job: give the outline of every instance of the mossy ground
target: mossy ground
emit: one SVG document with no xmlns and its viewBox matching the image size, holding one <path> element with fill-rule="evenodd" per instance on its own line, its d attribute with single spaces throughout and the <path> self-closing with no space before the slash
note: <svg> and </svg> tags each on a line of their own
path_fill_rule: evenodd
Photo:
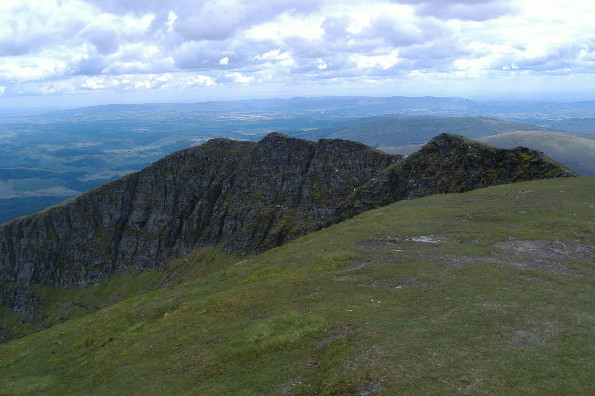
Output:
<svg viewBox="0 0 595 396">
<path fill-rule="evenodd" d="M 0 394 L 160 395 L 165 394 L 245 395 L 448 394 L 591 394 L 595 393 L 593 278 L 595 271 L 595 178 L 567 178 L 492 187 L 463 194 L 442 195 L 402 202 L 361 215 L 257 256 L 244 259 L 211 260 L 209 270 L 186 273 L 192 281 L 141 295 L 21 339 L 0 346 Z M 126 278 L 133 288 L 137 278 Z"/>
<path fill-rule="evenodd" d="M 11 338 L 19 338 L 70 319 L 77 318 L 87 314 L 92 313 L 128 298 L 146 293 L 150 291 L 180 284 L 192 279 L 203 277 L 212 272 L 221 270 L 226 264 L 239 261 L 237 257 L 224 253 L 217 247 L 202 247 L 169 262 L 159 271 L 144 271 L 133 269 L 121 270 L 113 276 L 106 280 L 95 285 L 83 289 L 75 287 L 63 289 L 47 287 L 36 287 L 34 291 L 44 303 L 38 307 L 40 310 L 37 321 L 15 313 L 7 308 L 0 308 L 0 326 L 6 330 Z"/>
</svg>

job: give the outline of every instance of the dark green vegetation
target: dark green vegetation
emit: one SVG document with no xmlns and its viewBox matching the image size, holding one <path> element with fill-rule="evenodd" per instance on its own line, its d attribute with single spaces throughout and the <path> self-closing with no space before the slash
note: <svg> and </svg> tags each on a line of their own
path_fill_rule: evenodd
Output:
<svg viewBox="0 0 595 396">
<path fill-rule="evenodd" d="M 178 260 L 198 269 L 208 260 L 208 270 L 187 273 L 186 283 L 144 294 L 52 328 L 0 346 L 0 394 L 159 395 L 163 394 L 246 395 L 338 395 L 361 394 L 585 395 L 594 393 L 595 309 L 593 305 L 595 232 L 595 178 L 562 178 L 491 187 L 461 194 L 441 195 L 399 202 L 358 216 L 253 257 L 209 256 L 204 250 L 194 251 Z M 143 272 L 147 277 L 123 278 L 95 288 L 56 291 L 66 300 L 86 302 L 110 291 L 121 292 L 125 285 L 141 290 L 155 272 Z"/>
</svg>

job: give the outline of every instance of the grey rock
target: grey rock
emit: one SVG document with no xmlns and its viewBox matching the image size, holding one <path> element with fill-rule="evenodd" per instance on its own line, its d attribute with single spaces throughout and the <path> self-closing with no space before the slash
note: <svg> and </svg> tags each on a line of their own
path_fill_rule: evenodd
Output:
<svg viewBox="0 0 595 396">
<path fill-rule="evenodd" d="M 417 153 L 407 157 L 390 155 L 356 142 L 341 140 L 306 141 L 272 133 L 257 143 L 215 138 L 202 145 L 174 153 L 142 170 L 92 190 L 70 202 L 0 226 L 0 284 L 8 291 L 2 294 L 2 303 L 15 311 L 33 316 L 40 299 L 32 292 L 37 285 L 47 287 L 84 287 L 101 282 L 120 269 L 159 269 L 166 260 L 183 254 L 197 247 L 219 245 L 226 251 L 242 254 L 257 253 L 367 210 L 401 200 L 441 193 L 460 192 L 496 184 L 549 177 L 574 176 L 573 172 L 532 150 L 521 148 L 503 150 L 476 143 L 458 136 L 444 134 L 437 137 Z"/>
</svg>

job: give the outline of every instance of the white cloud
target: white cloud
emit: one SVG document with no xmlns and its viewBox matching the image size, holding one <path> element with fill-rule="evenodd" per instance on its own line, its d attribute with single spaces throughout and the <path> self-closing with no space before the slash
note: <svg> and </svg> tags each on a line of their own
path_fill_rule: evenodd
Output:
<svg viewBox="0 0 595 396">
<path fill-rule="evenodd" d="M 0 11 L 0 84 L 3 95 L 112 90 L 182 89 L 192 87 L 255 85 L 262 84 L 292 85 L 319 81 L 327 87 L 351 84 L 407 83 L 408 78 L 421 81 L 452 78 L 452 82 L 468 81 L 483 84 L 506 73 L 508 79 L 546 76 L 554 74 L 574 79 L 576 74 L 594 73 L 595 64 L 595 10 L 586 2 L 571 0 L 384 0 L 330 2 L 321 0 L 255 0 L 250 2 L 238 0 L 168 0 L 5 0 Z"/>
<path fill-rule="evenodd" d="M 332 63 L 327 63 L 322 59 L 316 59 L 317 67 L 319 70 L 323 70 L 327 69 L 332 66 Z"/>
<path fill-rule="evenodd" d="M 19 1 L 12 1 L 7 4 L 3 3 L 0 9 L 0 56 L 19 56 L 28 55 L 48 46 L 59 45 L 72 38 L 94 18 L 91 7 L 79 0 L 65 0 L 61 2 L 44 0 L 33 0 L 27 1 L 21 0 Z"/>
<path fill-rule="evenodd" d="M 288 67 L 292 67 L 296 66 L 296 63 L 292 56 L 289 52 L 278 49 L 274 49 L 265 53 L 261 55 L 257 55 L 253 58 L 258 61 L 263 61 L 262 65 L 269 67 L 281 66 Z"/>
<path fill-rule="evenodd" d="M 36 81 L 59 78 L 63 76 L 68 64 L 61 59 L 48 57 L 35 57 L 29 56 L 15 60 L 11 57 L 0 59 L 0 82 L 9 84 L 20 83 L 31 81 Z"/>
<path fill-rule="evenodd" d="M 253 82 L 255 78 L 252 76 L 248 76 L 241 74 L 243 73 L 236 72 L 232 72 L 234 73 L 227 73 L 223 76 L 222 80 L 225 81 L 225 80 L 234 82 L 236 83 L 245 84 Z"/>
<path fill-rule="evenodd" d="M 484 21 L 501 17 L 515 12 L 516 10 L 511 0 L 462 0 L 448 1 L 434 0 L 432 1 L 422 1 L 417 9 L 420 14 L 433 16 L 440 19 L 454 19 L 474 21 Z"/>
<path fill-rule="evenodd" d="M 177 87 L 208 87 L 216 85 L 216 83 L 213 78 L 205 75 L 194 75 L 196 76 L 191 76 L 184 79 L 178 82 Z"/>
<path fill-rule="evenodd" d="M 389 53 L 384 55 L 370 56 L 363 56 L 359 55 L 354 57 L 354 61 L 357 67 L 361 69 L 367 69 L 378 68 L 384 70 L 389 69 L 393 67 L 398 63 L 399 59 L 398 54 L 398 50 L 394 50 Z"/>
</svg>

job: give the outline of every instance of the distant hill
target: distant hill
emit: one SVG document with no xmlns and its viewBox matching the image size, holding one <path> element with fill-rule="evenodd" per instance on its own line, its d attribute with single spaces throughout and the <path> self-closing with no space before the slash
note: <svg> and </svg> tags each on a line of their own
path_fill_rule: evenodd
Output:
<svg viewBox="0 0 595 396">
<path fill-rule="evenodd" d="M 548 124 L 548 126 L 557 130 L 567 131 L 580 136 L 592 139 L 595 138 L 595 118 L 569 118 L 553 122 Z"/>
<path fill-rule="evenodd" d="M 484 117 L 408 117 L 406 118 L 394 118 L 362 123 L 335 130 L 324 137 L 331 138 L 339 138 L 358 141 L 374 147 L 392 147 L 419 144 L 423 144 L 439 133 L 448 133 L 460 135 L 473 139 L 513 131 L 551 131 L 551 129 L 538 127 L 500 119 Z"/>
<path fill-rule="evenodd" d="M 371 211 L 253 257 L 205 257 L 198 248 L 177 260 L 176 268 L 210 268 L 184 279 L 184 284 L 143 294 L 35 334 L 0 346 L 0 394 L 7 395 L 309 395 L 428 395 L 451 394 L 496 395 L 593 395 L 595 305 L 593 301 L 595 244 L 593 214 L 594 178 L 562 178 L 490 187 L 461 194 L 445 194 L 405 201 Z M 146 271 L 135 277 L 126 276 L 95 287 L 45 291 L 47 296 L 59 297 L 83 312 L 98 301 L 98 296 L 110 296 L 126 289 L 141 289 L 151 281 L 164 280 L 164 272 Z"/>
</svg>

